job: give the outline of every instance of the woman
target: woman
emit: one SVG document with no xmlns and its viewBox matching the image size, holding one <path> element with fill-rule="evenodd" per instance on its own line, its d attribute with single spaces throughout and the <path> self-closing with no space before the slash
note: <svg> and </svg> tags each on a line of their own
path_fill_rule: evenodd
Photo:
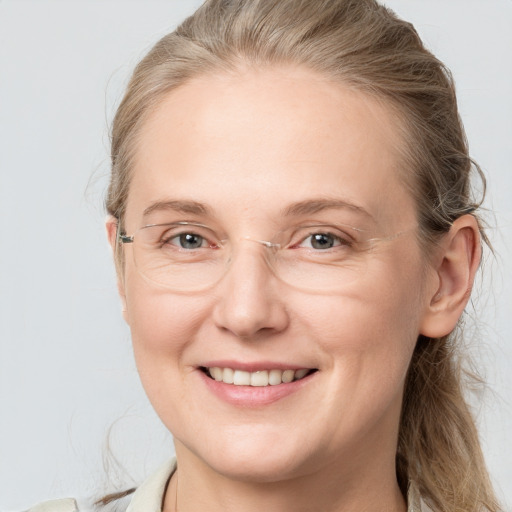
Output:
<svg viewBox="0 0 512 512">
<path fill-rule="evenodd" d="M 469 180 L 476 167 L 469 157 L 450 74 L 422 45 L 414 29 L 372 0 L 301 1 L 297 0 L 209 0 L 174 32 L 163 38 L 138 65 L 114 121 L 112 135 L 112 176 L 107 200 L 109 241 L 114 251 L 124 316 L 131 330 L 136 361 L 143 385 L 157 413 L 174 436 L 177 458 L 134 492 L 128 511 L 267 510 L 499 511 L 484 464 L 474 423 L 462 394 L 454 331 L 467 303 L 480 260 L 482 232 Z M 122 497 L 123 493 L 100 500 L 104 504 Z"/>
</svg>

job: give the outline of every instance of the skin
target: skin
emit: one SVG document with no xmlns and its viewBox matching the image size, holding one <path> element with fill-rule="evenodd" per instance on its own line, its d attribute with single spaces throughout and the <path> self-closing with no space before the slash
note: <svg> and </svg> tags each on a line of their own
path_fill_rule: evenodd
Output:
<svg viewBox="0 0 512 512">
<path fill-rule="evenodd" d="M 169 212 L 155 212 L 145 220 L 141 213 L 155 201 L 193 200 L 209 206 L 210 216 L 181 212 L 178 219 L 212 224 L 238 243 L 229 271 L 214 287 L 200 293 L 178 293 L 160 289 L 140 276 L 132 261 L 130 245 L 119 285 L 140 376 L 151 403 L 174 437 L 179 469 L 168 488 L 163 511 L 173 511 L 177 491 L 179 510 L 240 511 L 406 511 L 406 505 L 395 478 L 395 454 L 404 381 L 418 334 L 437 336 L 451 331 L 468 298 L 479 257 L 478 230 L 472 216 L 460 218 L 427 262 L 415 237 L 416 206 L 399 179 L 397 120 L 385 104 L 303 69 L 245 69 L 235 74 L 207 76 L 193 81 L 170 93 L 150 116 L 140 132 L 124 227 L 129 235 L 143 225 L 169 218 Z M 246 236 L 266 241 L 283 226 L 282 210 L 293 203 L 313 199 L 341 199 L 365 209 L 371 217 L 348 210 L 329 210 L 293 217 L 292 221 L 327 221 L 338 216 L 386 235 L 407 232 L 360 258 L 365 271 L 334 293 L 308 293 L 285 284 L 268 270 L 261 245 L 238 242 Z M 319 370 L 296 392 L 274 403 L 257 407 L 237 406 L 219 399 L 204 384 L 197 367 L 205 361 L 226 359 L 245 362 L 276 361 Z M 115 238 L 115 220 L 107 224 L 111 243 Z"/>
</svg>

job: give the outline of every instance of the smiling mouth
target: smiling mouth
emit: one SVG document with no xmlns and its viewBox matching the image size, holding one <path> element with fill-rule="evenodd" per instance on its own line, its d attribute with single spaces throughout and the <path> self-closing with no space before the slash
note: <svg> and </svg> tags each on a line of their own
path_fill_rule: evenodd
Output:
<svg viewBox="0 0 512 512">
<path fill-rule="evenodd" d="M 211 367 L 200 367 L 200 370 L 213 380 L 227 384 L 231 384 L 235 386 L 250 386 L 257 387 L 274 386 L 282 384 L 286 384 L 300 380 L 317 371 L 317 369 L 304 368 L 296 370 L 288 369 L 284 370 L 276 369 L 251 372 L 229 368 Z"/>
</svg>

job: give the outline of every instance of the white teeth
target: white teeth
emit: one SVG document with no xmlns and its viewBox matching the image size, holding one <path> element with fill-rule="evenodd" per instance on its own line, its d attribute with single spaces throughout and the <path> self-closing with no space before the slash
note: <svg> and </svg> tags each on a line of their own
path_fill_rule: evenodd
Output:
<svg viewBox="0 0 512 512">
<path fill-rule="evenodd" d="M 250 372 L 239 370 L 234 370 L 230 368 L 210 367 L 208 371 L 210 375 L 214 380 L 228 384 L 232 384 L 240 386 L 264 387 L 270 385 L 274 386 L 284 383 L 289 383 L 295 380 L 299 380 L 305 377 L 310 371 L 310 369 L 300 369 L 295 371 L 290 369 L 284 370 L 275 369 Z"/>
<path fill-rule="evenodd" d="M 222 379 L 224 383 L 233 384 L 234 380 L 234 370 L 233 370 L 230 368 L 224 368 L 223 373 L 223 377 Z"/>
<path fill-rule="evenodd" d="M 256 386 L 260 387 L 264 386 L 268 386 L 269 382 L 268 375 L 268 371 L 258 371 L 256 372 L 252 372 L 251 374 L 251 378 L 250 382 L 251 386 Z"/>
<path fill-rule="evenodd" d="M 274 369 L 269 371 L 269 376 L 268 380 L 270 385 L 277 385 L 282 383 L 282 374 L 283 374 L 282 370 Z"/>
<path fill-rule="evenodd" d="M 299 380 L 303 378 L 308 372 L 310 370 L 306 369 L 300 369 L 302 370 L 297 370 L 295 373 L 295 377 L 294 375 L 295 380 Z"/>
<path fill-rule="evenodd" d="M 289 383 L 293 381 L 295 372 L 292 370 L 287 370 L 283 371 L 282 379 L 283 383 Z"/>
<path fill-rule="evenodd" d="M 215 367 L 210 369 L 210 373 L 213 378 L 217 381 L 222 381 L 223 379 L 223 372 L 221 368 Z"/>
<path fill-rule="evenodd" d="M 233 384 L 238 385 L 250 385 L 251 383 L 251 375 L 249 372 L 238 370 L 234 370 Z"/>
</svg>

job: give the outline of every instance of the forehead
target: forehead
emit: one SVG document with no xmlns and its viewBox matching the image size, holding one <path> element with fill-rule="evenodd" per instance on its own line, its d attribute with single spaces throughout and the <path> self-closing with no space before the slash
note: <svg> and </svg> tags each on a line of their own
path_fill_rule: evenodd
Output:
<svg viewBox="0 0 512 512">
<path fill-rule="evenodd" d="M 339 199 L 368 210 L 373 217 L 384 223 L 396 223 L 404 213 L 414 215 L 412 200 L 400 182 L 398 170 L 400 141 L 397 128 L 398 119 L 386 105 L 367 95 L 307 70 L 294 68 L 245 69 L 239 73 L 205 76 L 194 80 L 169 93 L 143 124 L 138 140 L 126 216 L 135 218 L 155 202 L 170 200 L 190 200 L 206 204 L 220 215 L 262 212 L 271 216 L 284 206 L 314 198 Z"/>
</svg>

